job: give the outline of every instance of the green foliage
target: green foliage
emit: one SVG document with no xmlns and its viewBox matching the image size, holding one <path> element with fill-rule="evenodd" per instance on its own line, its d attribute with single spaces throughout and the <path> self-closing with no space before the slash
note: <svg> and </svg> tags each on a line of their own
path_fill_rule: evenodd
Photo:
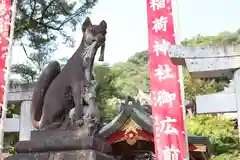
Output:
<svg viewBox="0 0 240 160">
<path fill-rule="evenodd" d="M 149 86 L 148 63 L 148 55 L 146 51 L 143 51 L 129 58 L 128 62 L 118 63 L 112 66 L 111 67 L 105 64 L 103 65 L 94 65 L 94 76 L 98 83 L 97 92 L 97 99 L 96 99 L 99 104 L 102 115 L 102 119 L 105 121 L 109 121 L 115 116 L 116 110 L 117 99 L 123 99 L 126 95 L 131 97 L 137 94 L 138 89 L 141 89 L 145 91 L 149 91 Z"/>
<path fill-rule="evenodd" d="M 141 52 L 129 58 L 128 62 L 119 63 L 112 66 L 111 67 L 106 64 L 102 65 L 94 65 L 94 76 L 98 83 L 97 92 L 97 101 L 100 107 L 101 114 L 104 121 L 109 121 L 115 116 L 116 110 L 117 99 L 123 99 L 126 95 L 131 97 L 137 94 L 138 89 L 141 89 L 145 91 L 149 91 L 149 86 L 148 63 L 148 55 L 146 51 L 145 52 Z"/>
<path fill-rule="evenodd" d="M 36 79 L 37 73 L 36 71 L 32 69 L 33 68 L 29 66 L 24 64 L 20 64 L 16 65 L 13 65 L 12 68 L 12 72 L 13 72 L 20 75 L 22 79 L 20 80 L 25 83 L 32 82 Z"/>
<path fill-rule="evenodd" d="M 108 103 L 109 101 L 109 99 L 113 99 L 115 97 L 119 97 L 119 93 L 117 89 L 114 87 L 115 79 L 117 76 L 117 72 L 111 72 L 111 69 L 107 66 L 109 65 L 96 65 L 94 68 L 94 74 L 95 78 L 98 83 L 98 85 L 96 89 L 97 95 L 96 101 L 98 102 L 98 106 L 100 107 L 101 115 L 103 121 L 110 121 L 115 115 L 115 104 L 113 103 Z"/>
<path fill-rule="evenodd" d="M 8 104 L 7 117 L 8 118 L 12 118 L 13 116 L 13 114 L 18 115 L 20 115 L 20 104 Z"/>
<path fill-rule="evenodd" d="M 4 150 L 9 153 L 12 154 L 16 153 L 15 152 L 15 145 L 18 141 L 19 137 L 19 133 L 6 133 L 5 131 L 4 136 Z M 8 107 L 7 114 L 7 118 L 12 118 L 13 116 L 13 114 L 20 115 L 20 104 L 9 104 Z"/>
<path fill-rule="evenodd" d="M 209 137 L 212 147 L 212 151 L 216 154 L 218 158 L 226 155 L 220 155 L 223 153 L 233 156 L 232 154 L 234 154 L 234 156 L 240 156 L 240 152 L 237 152 L 238 149 L 240 149 L 237 131 L 234 127 L 235 127 L 235 125 L 233 121 L 227 118 L 222 116 L 202 115 L 198 115 L 190 119 L 188 117 L 187 122 L 187 124 L 188 132 L 194 135 L 202 136 L 206 136 Z"/>
<path fill-rule="evenodd" d="M 136 95 L 138 89 L 147 90 L 148 92 L 149 88 L 149 84 L 148 65 L 139 65 L 129 62 L 125 62 L 127 63 L 121 63 L 117 64 L 112 67 L 112 70 L 117 70 L 119 73 L 119 75 L 116 81 L 115 85 L 120 91 L 121 89 L 122 94 L 125 95 L 129 96 Z"/>
<path fill-rule="evenodd" d="M 15 150 L 15 146 L 19 139 L 19 133 L 15 132 L 17 133 L 4 133 L 4 150 L 11 154 L 15 154 L 16 153 Z"/>
<path fill-rule="evenodd" d="M 191 76 L 185 67 L 183 68 L 184 80 L 184 84 L 185 98 L 191 100 L 191 101 L 195 101 L 195 96 L 197 95 L 201 95 L 205 94 L 214 93 L 221 90 L 226 86 L 227 86 L 228 82 L 226 79 L 227 78 L 214 78 L 196 79 L 192 78 Z"/>
<path fill-rule="evenodd" d="M 239 149 L 236 150 L 231 153 L 224 153 L 217 156 L 213 156 L 212 160 L 239 160 L 240 158 Z"/>
<path fill-rule="evenodd" d="M 128 62 L 138 65 L 140 65 L 140 66 L 148 64 L 149 57 L 148 56 L 147 51 L 141 51 L 143 52 L 138 52 L 128 59 Z"/>
<path fill-rule="evenodd" d="M 58 43 L 62 41 L 62 45 L 63 44 L 73 47 L 75 40 L 70 33 L 76 30 L 76 24 L 94 7 L 98 0 L 84 0 L 78 3 L 74 2 L 70 3 L 69 1 L 65 0 L 58 1 L 54 0 L 22 0 L 17 2 L 17 13 L 15 25 L 15 45 L 20 45 L 24 51 L 27 58 L 27 65 L 23 64 L 17 64 L 13 65 L 13 72 L 20 75 L 25 82 L 34 81 L 42 70 L 44 66 L 48 63 L 57 47 Z"/>
<path fill-rule="evenodd" d="M 215 36 L 204 36 L 198 35 L 189 39 L 186 39 L 182 42 L 180 43 L 183 45 L 197 46 L 214 45 L 230 45 L 239 44 L 240 42 L 240 32 L 239 28 L 236 32 L 229 32 L 227 31 L 219 33 Z"/>
</svg>

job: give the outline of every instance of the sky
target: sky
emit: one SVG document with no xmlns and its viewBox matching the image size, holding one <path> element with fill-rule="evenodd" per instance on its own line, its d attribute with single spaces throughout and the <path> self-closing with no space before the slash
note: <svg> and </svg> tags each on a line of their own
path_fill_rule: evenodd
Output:
<svg viewBox="0 0 240 160">
<path fill-rule="evenodd" d="M 93 23 L 97 24 L 101 22 L 101 20 L 105 20 L 108 24 L 105 54 L 105 62 L 112 64 L 117 62 L 126 61 L 131 56 L 140 51 L 147 50 L 148 46 L 146 2 L 146 0 L 99 0 L 99 3 L 94 8 L 89 16 Z M 179 15 L 180 37 L 181 40 L 194 36 L 198 34 L 205 35 L 214 35 L 219 32 L 226 31 L 236 31 L 240 26 L 240 21 L 239 17 L 240 13 L 240 0 L 178 0 L 179 8 Z M 75 51 L 80 43 L 82 36 L 79 26 L 79 28 L 74 35 L 76 39 L 76 46 L 73 48 L 67 48 L 66 46 L 60 45 L 58 49 L 54 54 L 54 59 L 60 58 L 64 56 L 70 57 Z M 13 63 L 20 63 L 25 61 L 24 53 L 20 47 L 13 47 Z"/>
</svg>

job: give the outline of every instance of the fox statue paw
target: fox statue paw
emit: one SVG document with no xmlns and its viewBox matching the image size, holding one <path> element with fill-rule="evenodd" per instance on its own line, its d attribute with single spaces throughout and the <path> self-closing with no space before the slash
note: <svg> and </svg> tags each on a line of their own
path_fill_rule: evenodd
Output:
<svg viewBox="0 0 240 160">
<path fill-rule="evenodd" d="M 82 127 L 84 125 L 84 121 L 82 120 L 77 120 L 76 119 L 75 124 L 77 127 Z"/>
</svg>

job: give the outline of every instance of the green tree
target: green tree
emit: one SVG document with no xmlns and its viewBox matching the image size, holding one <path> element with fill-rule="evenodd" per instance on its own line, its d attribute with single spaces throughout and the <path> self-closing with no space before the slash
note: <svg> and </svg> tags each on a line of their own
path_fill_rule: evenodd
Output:
<svg viewBox="0 0 240 160">
<path fill-rule="evenodd" d="M 108 121 L 112 120 L 116 113 L 116 106 L 117 98 L 120 97 L 120 94 L 118 89 L 114 86 L 116 78 L 118 77 L 118 72 L 114 71 L 112 71 L 110 67 L 106 64 L 102 65 L 95 65 L 94 68 L 94 76 L 98 84 L 97 88 L 96 89 L 97 96 L 96 100 L 100 109 L 101 117 L 103 121 Z"/>
<path fill-rule="evenodd" d="M 209 137 L 211 144 L 211 151 L 213 154 L 213 160 L 236 160 L 240 158 L 240 151 L 239 153 L 240 146 L 238 138 L 237 130 L 235 128 L 235 122 L 225 117 L 221 116 L 202 115 L 198 115 L 190 119 L 187 119 L 188 132 L 194 135 L 201 136 L 205 136 Z"/>
<path fill-rule="evenodd" d="M 76 26 L 86 14 L 88 14 L 93 7 L 97 2 L 97 0 L 89 0 L 77 1 L 78 3 L 65 0 L 58 1 L 56 0 L 24 0 L 18 1 L 17 8 L 17 13 L 15 27 L 15 38 L 14 36 L 15 45 L 20 45 L 23 49 L 27 58 L 27 63 L 21 64 L 13 65 L 13 72 L 21 75 L 24 81 L 28 82 L 30 81 L 34 81 L 39 74 L 43 68 L 49 61 L 57 47 L 56 46 L 62 44 L 58 41 L 62 41 L 64 45 L 70 46 L 74 46 L 74 38 L 70 35 L 76 30 Z"/>
</svg>

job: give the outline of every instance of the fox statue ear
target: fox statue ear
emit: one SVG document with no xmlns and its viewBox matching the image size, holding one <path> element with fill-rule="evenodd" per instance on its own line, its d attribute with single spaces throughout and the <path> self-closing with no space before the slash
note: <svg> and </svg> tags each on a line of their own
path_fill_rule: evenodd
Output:
<svg viewBox="0 0 240 160">
<path fill-rule="evenodd" d="M 84 22 L 83 21 L 82 28 L 82 32 L 85 32 L 88 27 L 89 29 L 90 25 L 91 27 L 92 25 L 91 21 L 89 17 L 88 16 Z"/>
<path fill-rule="evenodd" d="M 99 25 L 105 29 L 107 29 L 107 23 L 103 20 L 99 23 L 101 24 Z"/>
</svg>

